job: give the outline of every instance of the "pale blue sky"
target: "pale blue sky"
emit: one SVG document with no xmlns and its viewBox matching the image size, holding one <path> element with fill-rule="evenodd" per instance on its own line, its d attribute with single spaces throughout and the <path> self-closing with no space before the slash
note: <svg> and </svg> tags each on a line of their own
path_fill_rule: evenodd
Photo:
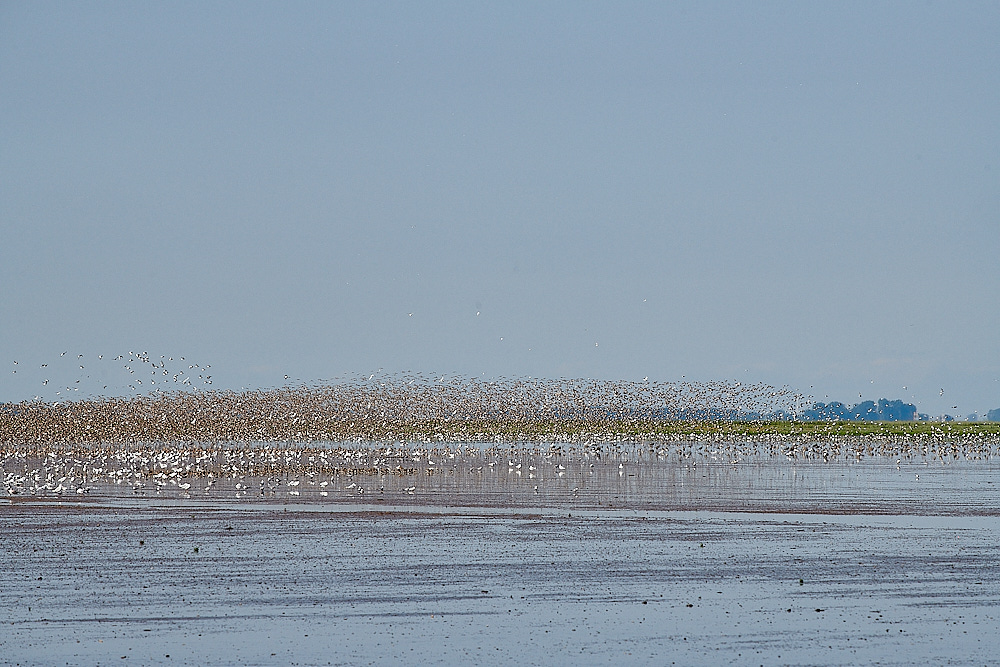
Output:
<svg viewBox="0 0 1000 667">
<path fill-rule="evenodd" d="M 312 380 L 377 370 L 501 376 L 749 380 L 791 385 L 820 399 L 905 398 L 926 412 L 964 414 L 1000 407 L 1000 48 L 1000 3 L 503 3 L 5 3 L 0 4 L 0 321 L 0 401 L 54 393 L 25 371 L 62 353 L 182 355 L 212 364 L 217 388 L 283 384 L 283 375 Z"/>
</svg>

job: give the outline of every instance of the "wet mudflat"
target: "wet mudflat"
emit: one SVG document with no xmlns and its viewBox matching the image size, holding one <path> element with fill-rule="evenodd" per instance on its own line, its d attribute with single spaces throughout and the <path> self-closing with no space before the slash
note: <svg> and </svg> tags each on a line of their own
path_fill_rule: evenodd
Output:
<svg viewBox="0 0 1000 667">
<path fill-rule="evenodd" d="M 631 471 L 620 464 L 565 466 L 535 493 L 536 482 L 509 464 L 491 478 L 470 466 L 456 466 L 455 474 L 388 475 L 378 490 L 378 476 L 310 480 L 260 494 L 256 479 L 220 482 L 199 496 L 171 485 L 144 495 L 122 486 L 117 496 L 99 486 L 82 498 L 23 494 L 0 501 L 1 573 L 0 661 L 11 664 L 382 664 L 412 663 L 886 665 L 991 664 L 1000 648 L 1000 515 L 990 463 L 899 466 L 870 462 L 854 465 L 793 465 L 654 467 Z"/>
</svg>

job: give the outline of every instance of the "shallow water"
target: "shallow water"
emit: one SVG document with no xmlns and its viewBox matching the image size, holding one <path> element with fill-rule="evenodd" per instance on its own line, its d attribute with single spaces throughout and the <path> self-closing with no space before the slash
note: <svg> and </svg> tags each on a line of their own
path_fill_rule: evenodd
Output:
<svg viewBox="0 0 1000 667">
<path fill-rule="evenodd" d="M 358 466 L 267 475 L 253 474 L 209 475 L 184 472 L 158 478 L 147 473 L 141 478 L 122 475 L 113 481 L 85 473 L 74 473 L 52 459 L 20 475 L 37 481 L 8 488 L 10 499 L 65 500 L 183 500 L 219 506 L 273 503 L 361 504 L 374 506 L 421 505 L 452 507 L 478 507 L 679 510 L 830 513 L 1000 515 L 1000 465 L 993 461 L 897 462 L 874 459 L 855 463 L 791 462 L 783 460 L 736 463 L 646 461 L 638 464 L 567 459 L 556 462 L 527 459 L 512 464 L 484 465 L 480 457 L 463 461 L 460 457 L 445 463 L 407 462 L 404 466 Z"/>
<path fill-rule="evenodd" d="M 0 657 L 10 664 L 101 664 L 126 660 L 164 664 L 377 664 L 414 663 L 639 664 L 990 664 L 1000 647 L 996 634 L 1000 604 L 1000 514 L 996 469 L 990 462 L 914 463 L 869 460 L 860 463 L 624 464 L 579 460 L 539 466 L 528 460 L 484 468 L 458 459 L 429 474 L 424 462 L 411 474 L 361 474 L 217 479 L 207 492 L 197 486 L 162 485 L 96 484 L 85 494 L 20 493 L 0 502 L 0 532 L 4 537 L 0 606 L 9 611 L 0 629 Z"/>
</svg>

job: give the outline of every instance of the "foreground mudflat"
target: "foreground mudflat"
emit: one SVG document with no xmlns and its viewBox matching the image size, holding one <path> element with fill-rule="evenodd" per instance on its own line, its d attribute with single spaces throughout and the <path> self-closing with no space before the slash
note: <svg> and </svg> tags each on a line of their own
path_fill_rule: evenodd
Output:
<svg viewBox="0 0 1000 667">
<path fill-rule="evenodd" d="M 0 630 L 0 660 L 10 664 L 384 664 L 414 663 L 561 664 L 990 664 L 1000 648 L 996 632 L 1000 619 L 1000 519 L 994 515 L 965 516 L 800 514 L 678 511 L 502 507 L 360 506 L 343 503 L 224 503 L 172 498 L 77 502 L 24 498 L 1 503 L 0 604 L 7 612 Z"/>
</svg>

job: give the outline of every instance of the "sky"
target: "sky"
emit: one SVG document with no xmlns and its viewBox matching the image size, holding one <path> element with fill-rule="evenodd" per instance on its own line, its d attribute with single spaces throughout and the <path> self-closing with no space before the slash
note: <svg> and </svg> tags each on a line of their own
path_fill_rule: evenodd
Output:
<svg viewBox="0 0 1000 667">
<path fill-rule="evenodd" d="M 0 400 L 52 399 L 76 380 L 117 383 L 129 351 L 212 364 L 213 389 L 266 387 L 379 372 L 505 377 L 747 381 L 790 386 L 823 401 L 901 398 L 932 414 L 982 414 L 1000 403 L 1000 3 L 980 3 L 505 3 L 1 2 L 0 7 L 0 380 Z M 65 359 L 99 362 L 98 380 Z"/>
</svg>

